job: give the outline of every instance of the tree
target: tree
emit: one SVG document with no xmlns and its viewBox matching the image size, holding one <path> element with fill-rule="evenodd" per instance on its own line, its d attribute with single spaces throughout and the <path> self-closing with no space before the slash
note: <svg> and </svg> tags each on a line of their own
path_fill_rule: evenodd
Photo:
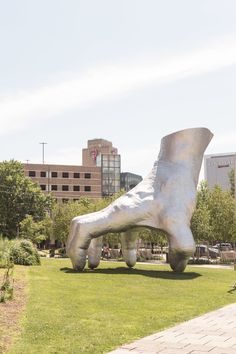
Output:
<svg viewBox="0 0 236 354">
<path fill-rule="evenodd" d="M 19 232 L 19 224 L 27 215 L 31 215 L 34 220 L 42 220 L 46 214 L 51 209 L 53 202 L 51 195 L 44 195 L 39 186 L 30 179 L 24 175 L 23 165 L 19 162 L 12 160 L 0 163 L 0 233 L 11 238 L 13 238 L 17 236 Z"/>
<path fill-rule="evenodd" d="M 149 242 L 151 243 L 152 251 L 153 253 L 154 245 L 157 244 L 161 247 L 161 250 L 168 244 L 167 233 L 160 229 L 153 229 L 145 228 L 141 227 L 143 228 L 137 229 L 138 235 L 138 239 L 142 239 L 144 241 Z"/>
<path fill-rule="evenodd" d="M 206 181 L 202 181 L 200 184 L 197 194 L 197 197 L 196 208 L 193 214 L 191 221 L 191 230 L 193 234 L 193 236 L 197 243 L 201 241 L 211 241 L 214 239 L 214 235 L 212 231 L 210 207 L 209 204 L 210 192 L 207 185 Z"/>
<path fill-rule="evenodd" d="M 95 206 L 94 202 L 86 198 L 81 198 L 80 200 L 75 202 L 71 201 L 67 203 L 63 204 L 56 204 L 53 209 L 52 213 L 53 225 L 53 233 L 54 239 L 64 244 L 68 237 L 70 229 L 70 224 L 72 219 L 77 216 L 89 213 L 95 211 Z"/>
<path fill-rule="evenodd" d="M 235 225 L 235 203 L 234 199 L 229 191 L 223 191 L 219 186 L 215 186 L 211 193 L 209 200 L 209 207 L 210 211 L 211 219 L 212 230 L 214 234 L 216 240 L 220 242 L 229 241 L 232 237 L 232 225 Z"/>
<path fill-rule="evenodd" d="M 212 230 L 211 221 L 210 211 L 207 205 L 203 203 L 200 203 L 195 210 L 192 217 L 191 222 L 191 229 L 194 238 L 197 243 L 208 240 L 209 242 L 213 240 L 214 238 Z"/>
<path fill-rule="evenodd" d="M 232 196 L 235 197 L 235 173 L 234 169 L 230 169 L 229 173 L 228 173 L 230 184 L 230 191 Z"/>
<path fill-rule="evenodd" d="M 234 199 L 229 191 L 223 191 L 219 186 L 215 186 L 213 190 L 209 190 L 206 182 L 201 182 L 200 186 L 197 193 L 197 201 L 196 208 L 191 221 L 191 229 L 196 241 L 206 241 L 210 242 L 215 241 L 221 242 L 226 241 L 235 240 L 236 233 L 235 228 L 236 223 L 235 212 L 235 203 Z"/>
<path fill-rule="evenodd" d="M 41 242 L 46 240 L 50 238 L 52 231 L 52 219 L 47 215 L 43 220 L 39 221 L 34 221 L 33 217 L 31 215 L 27 215 L 25 219 L 24 220 L 20 222 L 20 234 L 19 232 L 20 237 L 26 239 L 30 240 L 35 244 L 39 245 Z"/>
</svg>

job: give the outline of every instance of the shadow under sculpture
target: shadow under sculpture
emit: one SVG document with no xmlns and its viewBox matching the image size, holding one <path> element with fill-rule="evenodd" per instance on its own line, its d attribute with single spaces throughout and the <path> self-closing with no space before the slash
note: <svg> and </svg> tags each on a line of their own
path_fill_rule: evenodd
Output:
<svg viewBox="0 0 236 354">
<path fill-rule="evenodd" d="M 167 232 L 169 244 L 169 260 L 171 268 L 176 272 L 184 271 L 189 258 L 195 251 L 195 243 L 190 228 L 190 222 L 195 206 L 197 184 L 204 152 L 214 135 L 206 128 L 192 128 L 175 132 L 162 138 L 159 156 L 148 176 L 141 181 L 137 186 L 114 201 L 107 207 L 100 211 L 76 217 L 71 221 L 71 230 L 67 242 L 67 253 L 71 260 L 74 269 L 83 270 L 86 263 L 86 258 L 88 254 L 88 266 L 95 269 L 100 263 L 102 247 L 102 235 L 111 232 L 121 232 L 121 241 L 123 257 L 129 267 L 133 267 L 136 262 L 136 234 L 133 229 L 140 226 L 155 229 L 161 229 Z"/>
</svg>

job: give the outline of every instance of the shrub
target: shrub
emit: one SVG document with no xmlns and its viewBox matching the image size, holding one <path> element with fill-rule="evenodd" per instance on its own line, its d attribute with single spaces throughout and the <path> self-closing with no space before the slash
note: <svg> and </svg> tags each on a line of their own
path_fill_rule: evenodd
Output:
<svg viewBox="0 0 236 354">
<path fill-rule="evenodd" d="M 12 243 L 10 255 L 12 260 L 14 264 L 27 265 L 39 265 L 40 263 L 40 257 L 37 251 L 37 250 L 34 246 L 31 241 L 27 240 L 16 240 L 12 242 Z"/>
<path fill-rule="evenodd" d="M 7 238 L 2 238 L 4 237 L 0 236 L 0 268 L 9 268 L 13 266 L 10 255 L 11 243 Z"/>
<path fill-rule="evenodd" d="M 14 288 L 13 286 L 14 282 L 13 275 L 13 268 L 8 266 L 4 275 L 2 284 L 0 287 L 0 302 L 6 302 L 7 300 L 11 300 L 13 297 Z"/>
<path fill-rule="evenodd" d="M 59 248 L 58 251 L 58 255 L 63 258 L 68 258 L 67 254 L 66 253 L 66 248 Z"/>
<path fill-rule="evenodd" d="M 188 264 L 201 264 L 199 265 L 204 264 L 212 264 L 213 262 L 211 260 L 202 258 L 197 258 L 195 259 L 191 258 L 188 260 Z"/>
</svg>

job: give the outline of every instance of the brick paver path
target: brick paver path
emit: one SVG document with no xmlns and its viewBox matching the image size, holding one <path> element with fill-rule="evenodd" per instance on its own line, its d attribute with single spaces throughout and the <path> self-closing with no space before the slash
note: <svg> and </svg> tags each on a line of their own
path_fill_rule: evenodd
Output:
<svg viewBox="0 0 236 354">
<path fill-rule="evenodd" d="M 166 330 L 154 334 L 134 342 L 130 344 L 124 345 L 117 349 L 108 354 L 142 354 L 140 353 L 154 354 L 158 353 L 165 354 L 219 354 L 236 354 L 236 303 L 235 303 L 191 320 Z"/>
</svg>

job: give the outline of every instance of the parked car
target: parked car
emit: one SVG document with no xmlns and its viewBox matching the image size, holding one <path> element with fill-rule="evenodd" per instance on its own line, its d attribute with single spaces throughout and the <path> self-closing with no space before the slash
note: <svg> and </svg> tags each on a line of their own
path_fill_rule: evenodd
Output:
<svg viewBox="0 0 236 354">
<path fill-rule="evenodd" d="M 209 257 L 216 259 L 219 255 L 219 249 L 211 247 L 208 248 L 208 250 L 207 250 L 207 246 L 203 244 L 199 244 L 201 245 L 196 245 L 195 257 L 198 257 L 207 256 L 209 251 Z"/>
<path fill-rule="evenodd" d="M 229 251 L 233 250 L 233 248 L 231 244 L 232 243 L 217 243 L 217 244 L 213 246 L 215 248 L 221 251 Z"/>
</svg>

